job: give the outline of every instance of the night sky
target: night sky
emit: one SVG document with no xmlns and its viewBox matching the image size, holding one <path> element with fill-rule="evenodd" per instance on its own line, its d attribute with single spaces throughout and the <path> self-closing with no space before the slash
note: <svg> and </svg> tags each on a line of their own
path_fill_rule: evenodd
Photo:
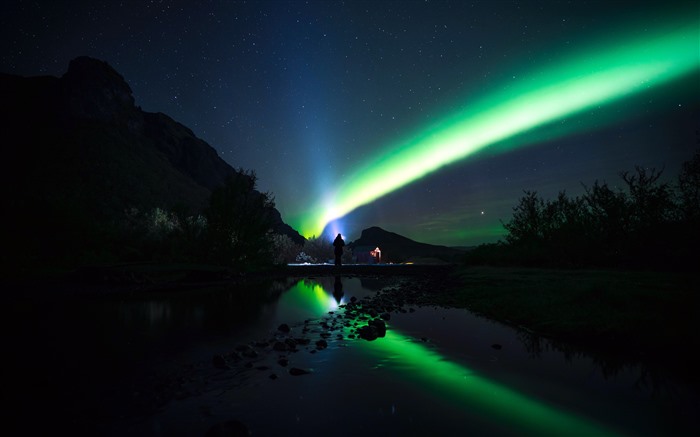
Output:
<svg viewBox="0 0 700 437">
<path fill-rule="evenodd" d="M 500 221 L 507 221 L 524 190 L 534 190 L 549 199 L 562 189 L 575 196 L 597 180 L 620 186 L 619 172 L 636 166 L 662 168 L 668 181 L 676 177 L 682 162 L 690 159 L 700 144 L 700 3 L 696 1 L 639 2 L 635 1 L 310 1 L 50 1 L 4 1 L 0 18 L 0 71 L 25 76 L 64 75 L 70 60 L 83 54 L 106 61 L 125 77 L 143 111 L 167 113 L 211 145 L 230 165 L 256 171 L 260 190 L 272 192 L 283 219 L 305 235 L 318 234 L 328 219 L 344 216 L 327 229 L 354 241 L 364 227 L 377 226 L 423 242 L 460 246 L 494 242 L 505 234 Z"/>
</svg>

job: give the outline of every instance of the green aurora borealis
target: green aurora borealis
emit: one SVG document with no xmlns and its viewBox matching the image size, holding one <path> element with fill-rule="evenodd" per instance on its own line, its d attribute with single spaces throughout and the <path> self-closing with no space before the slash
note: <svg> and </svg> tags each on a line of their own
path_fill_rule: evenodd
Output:
<svg viewBox="0 0 700 437">
<path fill-rule="evenodd" d="M 531 138 L 528 142 L 517 141 L 519 135 L 566 117 L 602 107 L 663 86 L 697 71 L 700 66 L 697 16 L 651 30 L 647 28 L 642 32 L 629 32 L 626 38 L 613 37 L 572 52 L 566 60 L 531 71 L 529 76 L 504 90 L 494 92 L 440 122 L 389 146 L 372 158 L 368 159 L 334 191 L 329 191 L 326 196 L 304 214 L 291 218 L 291 224 L 306 237 L 320 235 L 327 224 L 353 211 L 448 165 L 463 160 L 487 147 L 509 140 L 501 152 L 520 148 L 533 143 Z M 571 129 L 557 130 L 556 135 L 566 135 L 592 126 L 571 124 Z M 637 109 L 630 107 L 619 117 L 633 117 Z M 615 121 L 612 117 L 606 120 L 595 120 L 597 127 Z M 545 137 L 555 134 L 544 132 Z"/>
<path fill-rule="evenodd" d="M 8 3 L 1 17 L 3 73 L 22 76 L 46 75 L 60 77 L 75 56 L 86 55 L 109 62 L 128 82 L 136 103 L 147 112 L 163 113 L 187 127 L 216 151 L 219 158 L 232 167 L 255 171 L 261 192 L 271 193 L 283 221 L 307 237 L 337 231 L 354 241 L 364 229 L 375 226 L 424 243 L 466 247 L 495 242 L 506 234 L 503 227 L 525 189 L 549 199 L 561 191 L 576 196 L 596 180 L 619 183 L 619 173 L 636 167 L 663 168 L 666 181 L 674 177 L 696 149 L 700 115 L 700 12 L 697 0 L 654 2 L 619 0 L 613 2 L 408 0 L 352 1 L 337 0 L 216 2 L 179 7 L 155 7 L 158 2 L 40 1 Z"/>
</svg>

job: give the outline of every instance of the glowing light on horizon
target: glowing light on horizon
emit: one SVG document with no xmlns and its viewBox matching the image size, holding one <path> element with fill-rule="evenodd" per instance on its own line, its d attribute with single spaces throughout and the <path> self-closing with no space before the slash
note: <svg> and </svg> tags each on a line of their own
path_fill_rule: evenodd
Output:
<svg viewBox="0 0 700 437">
<path fill-rule="evenodd" d="M 305 236 L 320 235 L 327 224 L 389 193 L 407 185 L 445 166 L 463 159 L 485 148 L 565 117 L 615 102 L 681 78 L 700 68 L 700 56 L 698 52 L 698 22 L 694 21 L 683 25 L 646 32 L 644 38 L 630 38 L 606 49 L 593 48 L 575 55 L 575 59 L 533 74 L 508 90 L 495 93 L 414 137 L 396 144 L 361 168 L 325 200 L 289 221 Z M 514 142 L 509 149 L 520 148 L 526 144 Z"/>
</svg>

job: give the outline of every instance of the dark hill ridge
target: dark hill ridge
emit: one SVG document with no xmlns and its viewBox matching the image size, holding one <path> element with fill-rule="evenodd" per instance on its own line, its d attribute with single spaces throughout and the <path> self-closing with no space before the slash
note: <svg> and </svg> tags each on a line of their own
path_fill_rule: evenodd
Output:
<svg viewBox="0 0 700 437">
<path fill-rule="evenodd" d="M 175 168 L 209 190 L 213 189 L 222 185 L 228 176 L 236 171 L 220 158 L 214 149 L 201 139 L 197 138 L 191 130 L 162 113 L 144 113 L 144 132 L 147 137 L 152 139 L 157 149 L 166 156 L 170 164 Z"/>
<path fill-rule="evenodd" d="M 417 242 L 408 238 L 392 232 L 387 231 L 379 227 L 370 227 L 362 231 L 360 238 L 348 244 L 350 249 L 365 246 L 379 247 L 382 251 L 382 255 L 385 262 L 397 262 L 418 261 L 432 259 L 436 259 L 448 262 L 454 261 L 458 257 L 464 254 L 464 251 L 450 247 Z"/>
<path fill-rule="evenodd" d="M 207 204 L 212 189 L 222 185 L 227 177 L 241 173 L 219 157 L 215 150 L 186 127 L 164 114 L 145 112 L 135 105 L 132 90 L 121 75 L 105 62 L 87 57 L 80 57 L 71 61 L 67 72 L 61 77 L 21 77 L 0 73 L 0 94 L 3 98 L 0 113 L 3 136 L 2 198 L 9 212 L 9 228 L 19 230 L 12 238 L 47 239 L 46 243 L 71 244 L 71 238 L 79 238 L 81 226 L 118 220 L 126 210 L 134 208 L 144 211 L 157 207 L 168 209 L 179 208 L 194 213 L 201 211 Z M 289 236 L 298 243 L 305 241 L 297 232 L 283 222 L 278 211 L 271 209 L 276 225 L 275 231 Z M 74 228 L 75 236 L 68 231 L 37 236 L 41 228 L 54 221 L 60 221 Z"/>
</svg>

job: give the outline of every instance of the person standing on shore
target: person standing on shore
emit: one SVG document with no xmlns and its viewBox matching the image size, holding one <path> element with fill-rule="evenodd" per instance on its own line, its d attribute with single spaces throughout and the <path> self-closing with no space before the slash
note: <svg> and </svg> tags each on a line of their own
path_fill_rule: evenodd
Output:
<svg viewBox="0 0 700 437">
<path fill-rule="evenodd" d="M 333 242 L 335 258 L 335 266 L 341 266 L 342 263 L 341 259 L 343 252 L 343 248 L 345 245 L 345 243 L 340 233 L 339 233 Z"/>
</svg>

